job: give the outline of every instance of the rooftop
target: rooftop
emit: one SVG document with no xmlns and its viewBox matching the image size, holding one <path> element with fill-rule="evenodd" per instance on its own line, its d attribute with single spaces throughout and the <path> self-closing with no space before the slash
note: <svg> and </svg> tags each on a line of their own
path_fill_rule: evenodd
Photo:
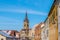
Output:
<svg viewBox="0 0 60 40">
<path fill-rule="evenodd" d="M 0 31 L 0 35 L 7 37 L 13 38 L 13 37 L 9 35 L 4 32 Z"/>
</svg>

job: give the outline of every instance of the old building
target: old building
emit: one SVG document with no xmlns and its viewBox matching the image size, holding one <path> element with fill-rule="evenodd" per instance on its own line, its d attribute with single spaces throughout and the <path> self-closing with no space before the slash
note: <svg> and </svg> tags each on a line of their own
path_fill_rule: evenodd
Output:
<svg viewBox="0 0 60 40">
<path fill-rule="evenodd" d="M 29 22 L 27 14 L 27 13 L 26 11 L 25 21 L 24 19 L 24 25 L 25 33 L 28 37 L 29 33 Z"/>
<path fill-rule="evenodd" d="M 15 37 L 19 38 L 20 35 L 18 31 L 14 30 L 1 30 L 2 32 L 6 32 L 5 33 L 10 35 L 11 36 L 15 36 Z"/>
<path fill-rule="evenodd" d="M 30 29 L 29 32 L 29 39 L 31 40 L 32 38 L 32 29 Z"/>
<path fill-rule="evenodd" d="M 49 19 L 47 17 L 44 23 L 44 27 L 45 35 L 45 40 L 49 40 Z"/>
<path fill-rule="evenodd" d="M 57 6 L 58 18 L 58 40 L 60 40 L 60 0 L 57 0 L 57 4 L 58 8 Z"/>
<path fill-rule="evenodd" d="M 29 32 L 29 36 L 30 40 L 34 40 L 35 32 L 34 28 L 33 30 L 32 28 Z"/>
<path fill-rule="evenodd" d="M 44 22 L 41 26 L 41 40 L 45 40 L 45 27 Z"/>
<path fill-rule="evenodd" d="M 52 6 L 48 16 L 49 20 L 49 40 L 58 40 L 58 17 L 57 13 L 58 15 L 57 11 L 57 7 L 56 2 L 55 0 Z"/>
<path fill-rule="evenodd" d="M 35 28 L 35 40 L 41 40 L 41 24 L 43 23 L 38 24 Z"/>
<path fill-rule="evenodd" d="M 47 17 L 46 19 L 42 25 L 41 26 L 41 40 L 49 40 L 49 19 Z"/>
<path fill-rule="evenodd" d="M 4 32 L 0 31 L 0 40 L 18 40 L 18 38 L 10 36 Z"/>
<path fill-rule="evenodd" d="M 22 40 L 25 40 L 23 39 L 28 40 L 29 40 L 29 29 L 30 31 L 29 26 L 29 22 L 27 14 L 27 11 L 26 14 L 24 22 L 24 27 L 20 32 L 21 35 L 20 36 Z"/>
<path fill-rule="evenodd" d="M 29 30 L 29 37 L 31 40 L 35 40 L 35 27 L 39 24 L 36 24 L 36 26 L 35 24 L 31 30 Z"/>
</svg>

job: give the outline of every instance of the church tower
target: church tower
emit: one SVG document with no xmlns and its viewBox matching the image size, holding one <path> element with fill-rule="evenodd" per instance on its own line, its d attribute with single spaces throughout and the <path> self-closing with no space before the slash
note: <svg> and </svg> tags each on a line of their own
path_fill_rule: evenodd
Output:
<svg viewBox="0 0 60 40">
<path fill-rule="evenodd" d="M 27 11 L 25 16 L 24 23 L 24 30 L 27 37 L 28 37 L 29 33 L 29 22 L 27 14 Z"/>
<path fill-rule="evenodd" d="M 24 29 L 29 29 L 29 22 L 27 14 L 27 11 L 25 16 L 24 23 Z"/>
<path fill-rule="evenodd" d="M 24 21 L 24 27 L 20 32 L 20 36 L 22 40 L 29 40 L 29 22 L 27 12 L 26 13 Z"/>
</svg>

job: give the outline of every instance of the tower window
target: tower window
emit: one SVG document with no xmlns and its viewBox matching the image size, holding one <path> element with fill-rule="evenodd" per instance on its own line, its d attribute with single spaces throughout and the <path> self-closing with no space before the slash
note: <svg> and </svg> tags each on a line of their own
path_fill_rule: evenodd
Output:
<svg viewBox="0 0 60 40">
<path fill-rule="evenodd" d="M 28 24 L 27 26 L 29 26 Z"/>
<path fill-rule="evenodd" d="M 26 26 L 25 23 L 24 26 Z"/>
<path fill-rule="evenodd" d="M 4 38 L 0 39 L 3 40 L 3 39 Z"/>
</svg>

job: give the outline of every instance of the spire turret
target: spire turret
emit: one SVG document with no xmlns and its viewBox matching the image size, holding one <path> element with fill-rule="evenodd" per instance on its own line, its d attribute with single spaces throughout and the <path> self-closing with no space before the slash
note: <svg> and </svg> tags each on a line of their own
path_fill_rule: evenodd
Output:
<svg viewBox="0 0 60 40">
<path fill-rule="evenodd" d="M 27 12 L 26 10 L 25 20 L 23 21 L 29 22 L 28 19 Z"/>
</svg>

